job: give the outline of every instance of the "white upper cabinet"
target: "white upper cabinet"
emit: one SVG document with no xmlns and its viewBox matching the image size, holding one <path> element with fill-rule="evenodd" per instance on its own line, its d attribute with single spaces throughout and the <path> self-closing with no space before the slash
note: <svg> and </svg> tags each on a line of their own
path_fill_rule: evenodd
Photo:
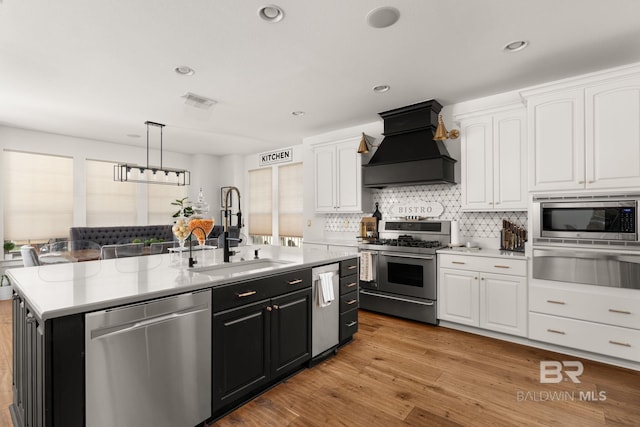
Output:
<svg viewBox="0 0 640 427">
<path fill-rule="evenodd" d="M 527 209 L 526 172 L 526 110 L 522 107 L 512 108 L 489 114 L 474 115 L 470 118 L 461 118 L 461 147 L 462 209 L 468 211 L 506 211 Z"/>
<path fill-rule="evenodd" d="M 370 208 L 367 197 L 368 191 L 363 192 L 362 181 L 361 155 L 357 153 L 360 137 L 356 137 L 340 141 L 313 146 L 315 173 L 315 210 L 319 213 L 347 212 L 358 213 L 363 212 L 363 200 L 365 209 Z"/>
<path fill-rule="evenodd" d="M 609 189 L 636 187 L 640 186 L 640 76 L 636 74 L 596 81 L 591 80 L 579 85 L 574 82 L 571 88 L 555 87 L 547 91 L 536 90 L 533 94 L 526 93 L 529 125 L 529 189 L 533 191 L 562 190 Z"/>
<path fill-rule="evenodd" d="M 587 125 L 585 129 L 585 139 L 586 183 L 587 188 L 609 188 L 636 187 L 640 186 L 640 76 L 632 78 L 585 88 L 585 114 Z"/>
</svg>

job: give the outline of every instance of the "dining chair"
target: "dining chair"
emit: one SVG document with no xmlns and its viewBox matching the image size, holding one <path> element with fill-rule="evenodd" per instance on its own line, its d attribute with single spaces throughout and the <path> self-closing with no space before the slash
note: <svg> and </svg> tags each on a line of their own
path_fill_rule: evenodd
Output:
<svg viewBox="0 0 640 427">
<path fill-rule="evenodd" d="M 23 245 L 20 249 L 24 267 L 37 266 L 41 265 L 38 255 L 34 247 L 27 245 Z"/>
<path fill-rule="evenodd" d="M 128 244 L 121 244 L 115 246 L 115 257 L 118 258 L 130 257 L 141 256 L 143 255 L 144 243 L 130 243 Z"/>
<path fill-rule="evenodd" d="M 45 245 L 40 248 L 40 257 L 41 263 L 48 263 L 71 262 L 95 260 L 100 258 L 101 250 L 99 243 L 87 240 L 71 240 L 69 241 L 61 241 L 52 243 Z"/>
<path fill-rule="evenodd" d="M 109 244 L 101 246 L 100 259 L 104 260 L 107 259 L 111 259 L 116 258 L 115 247 L 116 249 L 117 244 Z"/>
<path fill-rule="evenodd" d="M 172 242 L 163 242 L 151 243 L 150 246 L 150 254 L 159 254 L 168 253 L 168 249 L 173 247 L 175 246 L 175 242 L 171 241 Z"/>
</svg>

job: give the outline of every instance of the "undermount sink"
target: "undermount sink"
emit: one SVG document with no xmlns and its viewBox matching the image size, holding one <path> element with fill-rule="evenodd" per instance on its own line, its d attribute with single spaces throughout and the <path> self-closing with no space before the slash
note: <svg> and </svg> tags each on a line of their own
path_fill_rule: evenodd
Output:
<svg viewBox="0 0 640 427">
<path fill-rule="evenodd" d="M 190 270 L 197 272 L 216 274 L 224 274 L 247 273 L 270 268 L 279 267 L 290 263 L 290 261 L 283 261 L 266 258 L 263 259 L 240 261 L 229 263 L 208 266 L 194 267 Z"/>
</svg>

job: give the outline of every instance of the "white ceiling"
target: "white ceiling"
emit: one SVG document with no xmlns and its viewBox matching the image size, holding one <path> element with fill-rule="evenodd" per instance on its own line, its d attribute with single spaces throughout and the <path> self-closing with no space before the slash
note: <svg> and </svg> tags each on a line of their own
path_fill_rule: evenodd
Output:
<svg viewBox="0 0 640 427">
<path fill-rule="evenodd" d="M 254 153 L 301 143 L 303 138 L 335 129 L 377 121 L 379 112 L 434 98 L 445 105 L 582 73 L 640 61 L 640 0 L 293 0 L 101 0 L 0 0 L 0 124 L 133 145 L 145 146 L 145 120 L 164 123 L 164 149 L 170 151 L 219 155 Z M 389 28 L 377 29 L 366 25 L 366 13 L 379 6 L 393 6 L 400 11 L 400 20 Z M 276 24 L 260 21 L 257 10 L 272 1 L 285 10 L 285 19 Z M 217 100 L 218 104 L 208 111 L 185 105 L 183 96 L 187 91 Z M 523 38 L 531 45 L 521 52 L 508 54 L 501 50 L 506 43 Z M 195 69 L 195 76 L 176 75 L 173 68 L 185 64 Z M 372 92 L 373 85 L 390 84 L 391 90 L 382 94 Z M 296 109 L 307 112 L 302 118 L 290 115 Z"/>
</svg>

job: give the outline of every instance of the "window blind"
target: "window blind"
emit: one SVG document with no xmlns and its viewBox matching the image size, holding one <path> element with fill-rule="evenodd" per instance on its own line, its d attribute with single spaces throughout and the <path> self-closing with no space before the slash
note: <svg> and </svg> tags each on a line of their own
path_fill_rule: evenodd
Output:
<svg viewBox="0 0 640 427">
<path fill-rule="evenodd" d="M 272 168 L 264 168 L 249 171 L 249 231 L 250 235 L 272 235 Z"/>
<path fill-rule="evenodd" d="M 2 169 L 4 202 L 4 236 L 5 240 L 24 241 L 47 241 L 51 238 L 61 238 L 68 237 L 70 228 L 73 223 L 73 159 L 66 157 L 11 151 L 4 151 L 3 156 L 3 165 Z"/>
<path fill-rule="evenodd" d="M 178 206 L 170 205 L 174 201 L 188 196 L 187 186 L 171 186 L 165 185 L 147 184 L 148 210 L 148 224 L 171 224 L 174 220 L 172 215 L 179 210 Z"/>
<path fill-rule="evenodd" d="M 303 178 L 302 163 L 298 163 L 278 167 L 278 213 L 279 235 L 289 237 L 302 237 L 303 227 Z"/>
<path fill-rule="evenodd" d="M 109 162 L 94 160 L 86 160 L 86 220 L 87 226 L 120 226 L 137 224 L 137 184 L 113 181 L 113 162 Z"/>
</svg>

